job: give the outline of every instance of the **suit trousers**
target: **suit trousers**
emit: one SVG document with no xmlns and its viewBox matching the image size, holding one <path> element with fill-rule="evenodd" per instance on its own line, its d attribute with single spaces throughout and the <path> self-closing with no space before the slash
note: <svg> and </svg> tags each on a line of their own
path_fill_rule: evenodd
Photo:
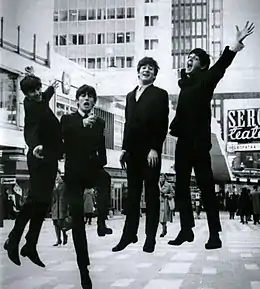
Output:
<svg viewBox="0 0 260 289">
<path fill-rule="evenodd" d="M 207 147 L 199 146 L 201 147 L 195 149 L 192 140 L 178 138 L 175 153 L 176 188 L 175 194 L 177 205 L 179 209 L 181 228 L 184 229 L 189 229 L 195 226 L 194 218 L 191 200 L 190 187 L 190 183 L 192 168 L 194 168 L 197 184 L 200 190 L 203 203 L 207 216 L 208 225 L 210 233 L 215 233 L 221 231 L 221 227 L 219 215 L 218 203 L 216 195 L 213 174 L 211 166 L 211 159 L 209 151 Z"/>
<path fill-rule="evenodd" d="M 53 187 L 54 187 L 57 171 L 58 164 L 57 159 L 42 159 L 44 160 L 37 159 L 29 153 L 27 157 L 27 160 L 30 177 L 29 184 L 29 189 L 28 196 L 25 203 L 18 214 L 13 228 L 8 237 L 15 242 L 19 242 L 23 233 L 26 224 L 30 221 L 29 229 L 26 236 L 27 244 L 30 244 L 30 246 L 36 247 L 43 222 L 49 208 L 52 197 Z"/>
<path fill-rule="evenodd" d="M 65 194 L 69 203 L 69 207 L 72 220 L 72 235 L 75 249 L 77 257 L 77 262 L 80 272 L 84 272 L 86 268 L 90 263 L 88 252 L 88 248 L 86 234 L 84 219 L 84 210 L 83 193 L 85 188 L 91 188 L 96 187 L 97 191 L 97 201 L 98 221 L 98 225 L 102 225 L 105 226 L 105 221 L 108 211 L 109 200 L 111 184 L 111 179 L 109 174 L 103 169 L 92 171 L 88 176 L 79 176 L 73 180 L 67 176 L 67 181 L 65 178 L 66 186 L 66 192 Z"/>
<path fill-rule="evenodd" d="M 123 232 L 122 239 L 130 239 L 134 237 L 137 233 L 139 225 L 140 213 L 140 202 L 141 196 L 143 189 L 143 181 L 144 183 L 145 192 L 146 212 L 146 217 L 145 232 L 147 238 L 153 240 L 155 239 L 159 222 L 160 206 L 160 193 L 158 184 L 159 180 L 161 165 L 161 155 L 159 155 L 159 162 L 157 166 L 152 168 L 148 166 L 147 157 L 148 153 L 146 154 L 131 153 L 128 155 L 127 166 L 127 171 L 128 191 L 126 203 L 126 218 L 124 227 Z"/>
</svg>

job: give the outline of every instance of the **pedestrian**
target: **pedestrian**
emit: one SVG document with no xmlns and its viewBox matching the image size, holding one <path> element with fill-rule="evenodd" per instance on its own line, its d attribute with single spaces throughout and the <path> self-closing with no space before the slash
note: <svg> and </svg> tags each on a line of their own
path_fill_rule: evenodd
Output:
<svg viewBox="0 0 260 289">
<path fill-rule="evenodd" d="M 112 229 L 107 227 L 105 222 L 108 212 L 111 184 L 111 176 L 103 169 L 107 162 L 104 131 L 105 129 L 105 121 L 93 114 L 93 110 L 97 100 L 96 90 L 93 87 L 85 84 L 80 87 L 76 92 L 76 101 L 79 109 L 74 113 L 62 116 L 61 123 L 64 143 L 65 157 L 65 172 L 66 196 L 68 199 L 72 223 L 72 233 L 74 245 L 77 257 L 77 262 L 80 272 L 82 288 L 87 289 L 92 288 L 92 284 L 89 274 L 88 267 L 90 263 L 89 258 L 84 219 L 84 212 L 83 193 L 85 188 L 91 188 L 95 187 L 97 191 L 97 196 L 96 200 L 97 206 L 97 232 L 98 236 L 102 237 L 108 234 L 112 234 Z"/>
<path fill-rule="evenodd" d="M 160 199 L 160 220 L 159 220 L 162 226 L 162 232 L 159 237 L 164 237 L 167 233 L 167 222 L 172 220 L 172 212 L 174 209 L 173 189 L 170 183 L 167 182 L 167 178 L 165 174 L 161 174 L 160 177 L 159 181 Z"/>
<path fill-rule="evenodd" d="M 68 237 L 65 230 L 61 229 L 63 228 L 66 217 L 68 217 L 68 203 L 65 196 L 65 185 L 62 179 L 60 170 L 57 173 L 55 186 L 53 191 L 52 208 L 52 212 L 51 214 L 56 235 L 57 241 L 53 246 L 57 246 L 62 245 L 60 244 L 66 245 L 68 240 Z M 61 234 L 63 235 L 63 241 L 62 243 Z"/>
<path fill-rule="evenodd" d="M 9 235 L 4 247 L 7 251 L 9 259 L 17 265 L 21 265 L 18 251 L 21 238 L 26 224 L 30 221 L 29 229 L 26 235 L 26 242 L 20 252 L 23 257 L 27 257 L 38 266 L 45 267 L 45 265 L 40 259 L 36 248 L 42 224 L 49 208 L 51 202 L 53 189 L 57 171 L 58 161 L 62 156 L 62 143 L 60 123 L 49 106 L 49 102 L 54 93 L 57 86 L 57 82 L 48 87 L 46 91 L 42 93 L 42 84 L 40 78 L 32 74 L 25 76 L 20 83 L 20 87 L 25 96 L 24 103 L 25 114 L 24 133 L 25 141 L 28 147 L 27 162 L 30 177 L 29 184 L 29 191 L 25 202 L 17 216 L 14 226 Z"/>
<path fill-rule="evenodd" d="M 145 230 L 146 236 L 143 251 L 150 253 L 154 251 L 156 240 L 155 240 L 159 222 L 160 204 L 160 192 L 158 187 L 161 165 L 161 156 L 163 143 L 167 133 L 168 123 L 169 103 L 168 94 L 165 90 L 153 85 L 159 69 L 157 62 L 152 57 L 145 57 L 137 63 L 137 70 L 139 81 L 139 85 L 126 96 L 125 121 L 123 142 L 120 160 L 122 168 L 127 170 L 128 194 L 127 198 L 126 219 L 120 241 L 112 250 L 114 252 L 121 251 L 131 243 L 136 243 L 140 216 L 140 202 L 144 180 L 146 208 L 146 226 Z"/>
<path fill-rule="evenodd" d="M 231 194 L 228 199 L 227 207 L 229 212 L 229 217 L 230 219 L 234 219 L 235 215 L 236 210 L 237 212 L 238 204 L 238 200 L 236 195 L 234 194 L 236 193 L 231 193 Z"/>
<path fill-rule="evenodd" d="M 91 225 L 94 211 L 94 206 L 95 202 L 94 195 L 94 189 L 92 188 L 88 189 L 87 187 L 84 191 L 83 198 L 84 204 L 85 222 L 89 224 L 87 225 Z"/>
<path fill-rule="evenodd" d="M 170 125 L 170 134 L 179 138 L 176 143 L 175 158 L 176 184 L 176 200 L 180 215 L 181 230 L 175 239 L 168 242 L 168 244 L 178 246 L 187 241 L 191 243 L 194 239 L 194 235 L 192 229 L 195 225 L 189 187 L 192 168 L 193 168 L 196 176 L 197 183 L 202 195 L 202 200 L 207 216 L 209 231 L 209 237 L 208 241 L 205 245 L 205 249 L 216 249 L 221 247 L 222 243 L 219 237 L 219 233 L 221 230 L 220 220 L 210 156 L 211 144 L 211 102 L 215 87 L 224 75 L 226 70 L 230 65 L 235 56 L 237 51 L 241 50 L 244 46 L 242 42 L 246 37 L 252 33 L 254 29 L 254 25 L 247 22 L 246 26 L 241 31 L 237 28 L 236 42 L 234 46 L 226 47 L 224 51 L 216 63 L 209 70 L 210 61 L 210 57 L 203 49 L 197 48 L 193 49 L 189 54 L 187 62 L 187 68 L 181 70 L 181 78 L 178 83 L 181 89 L 179 97 L 175 116 Z"/>
<path fill-rule="evenodd" d="M 251 196 L 253 211 L 253 216 L 254 224 L 260 224 L 260 192 L 258 188 L 258 185 L 254 185 L 253 188 L 253 193 L 252 191 Z"/>
<path fill-rule="evenodd" d="M 250 197 L 248 193 L 248 189 L 245 187 L 243 187 L 241 191 L 241 195 L 239 196 L 238 205 L 238 209 L 240 217 L 241 222 L 242 224 L 246 223 L 247 225 L 248 221 L 248 217 L 250 213 L 251 205 L 251 201 Z"/>
</svg>

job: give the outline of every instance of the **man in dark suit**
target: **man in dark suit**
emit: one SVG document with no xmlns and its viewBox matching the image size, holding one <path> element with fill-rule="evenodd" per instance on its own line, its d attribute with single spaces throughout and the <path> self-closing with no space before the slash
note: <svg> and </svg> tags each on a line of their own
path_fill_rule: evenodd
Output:
<svg viewBox="0 0 260 289">
<path fill-rule="evenodd" d="M 72 114 L 62 116 L 61 121 L 64 144 L 65 156 L 65 174 L 66 194 L 68 198 L 72 220 L 72 232 L 75 249 L 77 257 L 77 261 L 81 277 L 81 283 L 83 288 L 92 288 L 90 277 L 87 267 L 90 263 L 89 260 L 84 219 L 84 210 L 83 193 L 85 188 L 91 188 L 96 187 L 97 191 L 97 209 L 98 219 L 97 232 L 99 236 L 104 236 L 107 234 L 112 234 L 112 229 L 106 227 L 105 221 L 108 211 L 111 182 L 110 176 L 103 168 L 107 162 L 104 131 L 105 127 L 105 122 L 100 118 L 92 114 L 92 110 L 96 103 L 97 99 L 96 90 L 92 87 L 87 85 L 83 85 L 76 91 L 76 99 L 78 106 L 78 111 Z"/>
<path fill-rule="evenodd" d="M 162 146 L 167 133 L 169 108 L 168 93 L 164 90 L 153 85 L 159 69 L 157 62 L 153 58 L 145 57 L 139 61 L 137 68 L 139 84 L 136 88 L 127 95 L 125 113 L 125 122 L 123 144 L 122 148 L 123 152 L 120 159 L 122 167 L 127 169 L 128 190 L 126 214 L 126 219 L 122 236 L 118 244 L 111 250 L 115 252 L 123 250 L 128 244 L 137 242 L 137 232 L 139 224 L 140 212 L 140 201 L 144 180 L 145 188 L 146 212 L 146 240 L 142 251 L 153 253 L 155 246 L 155 239 L 159 221 L 160 195 L 158 184 L 160 175 Z"/>
<path fill-rule="evenodd" d="M 21 89 L 25 96 L 24 103 L 25 114 L 24 135 L 26 143 L 29 148 L 27 155 L 27 162 L 29 171 L 30 179 L 28 196 L 17 217 L 13 228 L 4 246 L 8 253 L 8 258 L 17 265 L 21 265 L 18 252 L 20 240 L 26 225 L 30 220 L 29 230 L 26 236 L 26 243 L 21 250 L 21 255 L 28 258 L 34 263 L 42 267 L 46 267 L 40 259 L 37 252 L 36 247 L 41 228 L 52 198 L 52 193 L 56 176 L 58 164 L 58 160 L 62 155 L 62 142 L 61 127 L 59 122 L 52 111 L 49 106 L 49 102 L 55 90 L 56 82 L 43 93 L 41 91 L 41 79 L 31 74 L 24 77 L 20 83 Z"/>
<path fill-rule="evenodd" d="M 200 189 L 203 203 L 207 216 L 209 231 L 209 239 L 205 246 L 206 249 L 216 249 L 221 247 L 222 243 L 219 237 L 219 233 L 221 229 L 217 200 L 215 191 L 213 174 L 211 166 L 210 149 L 211 151 L 211 101 L 215 87 L 224 75 L 226 70 L 232 62 L 237 52 L 243 48 L 242 40 L 253 32 L 254 26 L 247 23 L 244 29 L 240 31 L 237 26 L 237 39 L 233 46 L 229 47 L 227 46 L 217 62 L 209 69 L 210 61 L 209 56 L 204 50 L 197 48 L 191 51 L 188 57 L 187 68 L 181 71 L 181 78 L 178 83 L 181 89 L 175 116 L 170 126 L 170 133 L 174 136 L 178 137 L 175 154 L 176 188 L 176 200 L 180 215 L 181 229 L 176 239 L 169 241 L 168 244 L 178 246 L 186 241 L 191 242 L 195 239 L 192 229 L 195 226 L 189 187 L 192 167 L 194 167 L 197 183 Z"/>
</svg>

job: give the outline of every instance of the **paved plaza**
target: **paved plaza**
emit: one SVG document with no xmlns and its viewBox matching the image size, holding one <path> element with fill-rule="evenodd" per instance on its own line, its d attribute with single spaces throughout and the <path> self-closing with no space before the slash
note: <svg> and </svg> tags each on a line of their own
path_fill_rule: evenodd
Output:
<svg viewBox="0 0 260 289">
<path fill-rule="evenodd" d="M 205 215 L 200 219 L 196 220 L 195 239 L 193 243 L 185 244 L 178 248 L 167 245 L 168 240 L 173 239 L 179 231 L 179 219 L 177 215 L 173 223 L 169 223 L 168 230 L 168 235 L 163 238 L 158 238 L 162 228 L 159 228 L 155 253 L 149 254 L 142 251 L 144 240 L 144 223 L 145 217 L 141 217 L 138 243 L 132 244 L 122 251 L 114 254 L 111 249 L 119 240 L 125 216 L 117 216 L 108 220 L 108 225 L 113 228 L 115 234 L 102 238 L 97 236 L 96 229 L 96 222 L 87 227 L 87 231 L 91 262 L 90 272 L 93 283 L 93 289 L 118 289 L 122 288 L 131 289 L 260 289 L 260 225 L 253 225 L 253 223 L 242 225 L 238 218 L 230 221 L 226 213 L 221 213 L 223 231 L 221 235 L 223 242 L 223 248 L 211 251 L 205 251 L 204 245 L 208 237 Z M 66 289 L 81 288 L 79 276 L 75 260 L 74 249 L 72 243 L 71 232 L 69 232 L 69 243 L 65 246 L 55 247 L 51 246 L 55 243 L 55 235 L 51 220 L 47 219 L 44 224 L 38 247 L 39 254 L 47 267 L 43 269 L 36 266 L 27 259 L 21 258 L 22 266 L 18 267 L 9 261 L 2 247 L 4 241 L 14 221 L 5 221 L 5 227 L 0 229 L 1 244 L 0 255 L 1 261 L 0 265 L 2 288 L 15 289 Z"/>
</svg>

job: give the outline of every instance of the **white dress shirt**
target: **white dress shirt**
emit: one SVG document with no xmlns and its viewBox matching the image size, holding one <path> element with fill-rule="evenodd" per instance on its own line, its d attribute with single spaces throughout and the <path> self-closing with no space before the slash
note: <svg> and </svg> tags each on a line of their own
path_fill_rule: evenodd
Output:
<svg viewBox="0 0 260 289">
<path fill-rule="evenodd" d="M 150 86 L 151 85 L 153 84 L 151 82 L 150 84 L 144 85 L 139 85 L 136 91 L 136 97 L 135 95 L 136 101 L 138 101 L 140 97 L 146 88 Z"/>
</svg>

